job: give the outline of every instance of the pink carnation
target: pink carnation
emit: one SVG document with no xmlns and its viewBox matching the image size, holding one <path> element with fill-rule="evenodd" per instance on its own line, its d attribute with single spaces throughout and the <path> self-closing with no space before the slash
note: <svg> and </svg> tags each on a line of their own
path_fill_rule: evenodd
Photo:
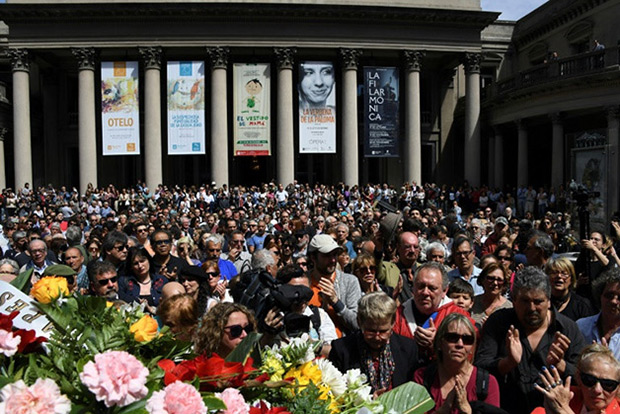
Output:
<svg viewBox="0 0 620 414">
<path fill-rule="evenodd" d="M 223 400 L 227 407 L 223 414 L 249 414 L 250 406 L 246 403 L 244 398 L 240 391 L 236 389 L 232 388 L 226 388 L 223 392 L 219 393 L 215 393 L 215 396 Z"/>
<path fill-rule="evenodd" d="M 207 409 L 199 392 L 191 385 L 176 380 L 175 382 L 167 386 L 164 390 L 155 392 L 146 404 L 147 411 L 151 414 L 207 414 Z"/>
<path fill-rule="evenodd" d="M 60 393 L 60 389 L 53 380 L 39 378 L 33 385 L 29 387 L 21 380 L 15 383 L 6 385 L 0 392 L 0 412 L 10 414 L 66 414 L 70 412 L 71 408 L 71 404 L 68 398 Z"/>
<path fill-rule="evenodd" d="M 149 393 L 145 385 L 149 371 L 141 362 L 132 355 L 124 351 L 108 351 L 95 356 L 95 361 L 86 363 L 80 377 L 82 382 L 96 397 L 97 401 L 103 401 L 107 407 L 119 406 L 123 407 L 143 398 Z"/>
<path fill-rule="evenodd" d="M 5 357 L 10 357 L 14 355 L 18 350 L 18 346 L 21 342 L 21 336 L 14 336 L 13 333 L 2 329 L 0 329 L 0 354 L 7 356 Z"/>
</svg>

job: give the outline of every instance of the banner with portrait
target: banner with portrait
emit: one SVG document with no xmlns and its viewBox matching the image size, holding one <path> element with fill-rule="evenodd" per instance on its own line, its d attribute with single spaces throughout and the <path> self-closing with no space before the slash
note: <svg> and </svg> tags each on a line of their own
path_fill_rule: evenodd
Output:
<svg viewBox="0 0 620 414">
<path fill-rule="evenodd" d="M 366 157 L 399 157 L 399 73 L 397 67 L 364 67 L 364 153 Z"/>
<path fill-rule="evenodd" d="M 233 66 L 234 103 L 234 156 L 271 156 L 270 134 L 271 128 L 270 115 L 270 64 L 266 63 L 257 64 L 237 63 Z"/>
<path fill-rule="evenodd" d="M 205 154 L 205 98 L 204 94 L 205 74 L 205 63 L 201 61 L 169 61 L 167 65 L 167 90 L 168 134 L 168 155 L 177 155 Z"/>
<path fill-rule="evenodd" d="M 102 120 L 102 133 L 103 155 L 140 155 L 140 140 L 138 66 L 138 62 L 134 61 L 121 62 L 102 62 L 101 66 Z"/>
<path fill-rule="evenodd" d="M 299 82 L 298 86 L 299 98 L 299 153 L 336 153 L 336 87 L 334 67 L 332 62 L 305 61 L 299 64 Z"/>
</svg>

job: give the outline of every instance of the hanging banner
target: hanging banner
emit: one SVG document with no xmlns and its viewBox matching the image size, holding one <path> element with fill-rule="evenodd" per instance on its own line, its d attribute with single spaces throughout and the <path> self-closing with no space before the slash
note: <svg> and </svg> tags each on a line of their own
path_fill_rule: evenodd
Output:
<svg viewBox="0 0 620 414">
<path fill-rule="evenodd" d="M 298 87 L 299 97 L 299 125 L 300 153 L 336 153 L 336 93 L 334 67 L 332 62 L 325 62 L 307 61 L 300 63 L 299 71 L 299 83 Z"/>
<path fill-rule="evenodd" d="M 167 96 L 168 118 L 168 155 L 205 154 L 205 116 L 204 112 L 205 104 L 204 92 L 205 74 L 205 65 L 203 61 L 169 61 L 167 65 Z"/>
<path fill-rule="evenodd" d="M 399 157 L 399 144 L 398 140 L 399 130 L 399 75 L 398 68 L 392 67 L 364 67 L 364 128 L 365 132 L 364 151 L 366 157 Z"/>
<path fill-rule="evenodd" d="M 234 156 L 271 156 L 270 135 L 270 64 L 252 64 L 236 63 L 233 67 L 234 105 Z"/>
<path fill-rule="evenodd" d="M 103 155 L 140 155 L 140 134 L 138 88 L 138 62 L 130 61 L 128 62 L 102 62 L 101 70 L 102 106 L 102 133 Z"/>
</svg>

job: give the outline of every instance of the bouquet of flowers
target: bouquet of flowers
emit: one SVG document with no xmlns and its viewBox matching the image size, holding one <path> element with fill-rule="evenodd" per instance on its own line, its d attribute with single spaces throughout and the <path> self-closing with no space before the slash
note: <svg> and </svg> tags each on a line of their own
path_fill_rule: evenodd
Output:
<svg viewBox="0 0 620 414">
<path fill-rule="evenodd" d="M 219 414 L 356 413 L 424 413 L 434 405 L 423 386 L 409 383 L 388 392 L 374 401 L 364 375 L 357 369 L 342 374 L 328 360 L 316 358 L 314 346 L 304 336 L 282 346 L 266 347 L 252 357 L 261 334 L 252 333 L 225 359 L 217 355 L 193 355 L 190 344 L 176 340 L 166 327 L 158 330 L 157 322 L 137 305 L 116 306 L 101 298 L 66 294 L 59 281 L 47 280 L 30 294 L 38 300 L 36 307 L 50 322 L 51 334 L 48 339 L 36 336 L 35 331 L 16 328 L 13 323 L 19 313 L 0 314 L 0 413 L 40 414 L 93 413 L 137 414 Z"/>
</svg>

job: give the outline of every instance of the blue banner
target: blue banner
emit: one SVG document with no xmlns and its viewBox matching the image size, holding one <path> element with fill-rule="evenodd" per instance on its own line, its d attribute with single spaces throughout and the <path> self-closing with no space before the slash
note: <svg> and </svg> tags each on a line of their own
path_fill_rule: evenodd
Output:
<svg viewBox="0 0 620 414">
<path fill-rule="evenodd" d="M 399 157 L 399 73 L 397 67 L 364 67 L 364 128 L 365 132 L 364 151 L 366 157 Z"/>
</svg>

